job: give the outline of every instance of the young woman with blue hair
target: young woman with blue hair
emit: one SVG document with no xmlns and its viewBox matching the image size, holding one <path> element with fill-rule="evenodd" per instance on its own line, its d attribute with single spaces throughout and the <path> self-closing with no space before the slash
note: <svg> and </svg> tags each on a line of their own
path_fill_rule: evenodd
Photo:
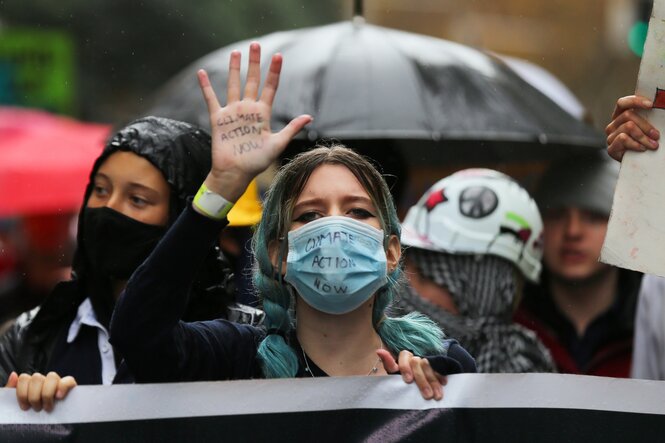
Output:
<svg viewBox="0 0 665 443">
<path fill-rule="evenodd" d="M 424 398 L 442 399 L 445 374 L 476 371 L 473 359 L 455 341 L 445 340 L 442 331 L 429 319 L 417 313 L 394 319 L 385 314 L 401 278 L 400 226 L 386 183 L 373 166 L 363 157 L 344 147 L 318 148 L 299 155 L 279 171 L 264 203 L 263 215 L 252 242 L 256 259 L 255 284 L 265 311 L 265 329 L 220 320 L 192 323 L 180 321 L 187 302 L 186 295 L 206 250 L 226 224 L 226 214 L 253 178 L 274 162 L 294 135 L 313 119 L 307 114 L 296 118 L 280 132 L 273 134 L 269 127 L 271 109 L 281 70 L 281 55 L 274 55 L 261 95 L 258 101 L 260 47 L 256 42 L 250 46 L 249 67 L 243 100 L 240 96 L 240 52 L 231 53 L 226 107 L 221 107 L 204 71 L 199 71 L 199 80 L 210 114 L 213 131 L 211 171 L 193 201 L 143 265 L 134 273 L 117 305 L 111 327 L 111 341 L 121 353 L 138 382 L 152 382 L 297 377 L 370 375 L 400 372 L 406 383 L 416 382 Z"/>
</svg>

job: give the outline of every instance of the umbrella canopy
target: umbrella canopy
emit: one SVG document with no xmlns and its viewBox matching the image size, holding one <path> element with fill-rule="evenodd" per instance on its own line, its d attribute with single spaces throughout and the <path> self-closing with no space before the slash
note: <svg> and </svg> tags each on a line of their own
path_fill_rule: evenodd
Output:
<svg viewBox="0 0 665 443">
<path fill-rule="evenodd" d="M 299 137 L 309 145 L 318 138 L 335 138 L 344 141 L 366 141 L 380 143 L 388 139 L 408 152 L 408 160 L 414 164 L 450 159 L 465 161 L 498 161 L 548 158 L 569 149 L 604 146 L 604 139 L 599 133 L 573 117 L 510 69 L 506 64 L 493 55 L 449 41 L 366 24 L 360 19 L 325 26 L 275 33 L 257 39 L 262 45 L 264 62 L 272 53 L 281 52 L 284 56 L 284 66 L 272 116 L 274 129 L 280 129 L 295 116 L 306 112 L 314 116 L 314 121 Z M 216 51 L 195 62 L 170 81 L 158 95 L 149 113 L 185 120 L 207 127 L 209 123 L 206 108 L 197 85 L 195 71 L 200 68 L 207 69 L 223 100 L 230 50 L 247 48 L 247 42 L 239 42 Z M 463 149 L 473 144 L 474 149 Z"/>
<path fill-rule="evenodd" d="M 88 177 L 94 160 L 101 152 L 106 138 L 110 131 L 110 126 L 98 124 L 83 123 L 69 118 L 53 115 L 42 111 L 8 107 L 0 107 L 0 217 L 9 217 L 21 215 L 77 211 L 81 205 Z"/>
</svg>

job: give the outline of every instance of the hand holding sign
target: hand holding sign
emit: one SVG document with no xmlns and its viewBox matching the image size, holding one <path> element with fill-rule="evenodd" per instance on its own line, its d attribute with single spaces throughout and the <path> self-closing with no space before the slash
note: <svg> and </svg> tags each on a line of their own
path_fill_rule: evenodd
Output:
<svg viewBox="0 0 665 443">
<path fill-rule="evenodd" d="M 612 117 L 612 121 L 606 128 L 608 151 L 609 155 L 616 160 L 620 161 L 627 150 L 642 152 L 648 150 L 657 149 L 658 145 L 659 133 L 643 116 L 639 115 L 638 110 L 650 110 L 654 105 L 652 101 L 646 98 L 634 95 L 618 98 Z"/>
<path fill-rule="evenodd" d="M 241 57 L 239 51 L 233 51 L 230 60 L 226 106 L 221 106 L 204 69 L 198 72 L 199 83 L 209 111 L 212 134 L 212 168 L 205 182 L 208 189 L 221 195 L 231 202 L 236 201 L 244 191 L 251 180 L 273 163 L 289 142 L 305 125 L 312 121 L 312 116 L 302 115 L 294 119 L 281 131 L 273 134 L 270 129 L 271 109 L 278 85 L 283 58 L 278 54 L 273 55 L 270 68 L 260 97 L 257 101 L 260 81 L 260 45 L 253 42 L 250 46 L 248 74 L 242 100 L 240 70 Z"/>
</svg>

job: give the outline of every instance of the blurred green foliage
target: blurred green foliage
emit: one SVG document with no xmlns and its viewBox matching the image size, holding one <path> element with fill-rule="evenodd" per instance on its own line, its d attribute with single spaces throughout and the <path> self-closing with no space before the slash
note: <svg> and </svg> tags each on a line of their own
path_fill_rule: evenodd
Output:
<svg viewBox="0 0 665 443">
<path fill-rule="evenodd" d="M 342 0 L 282 0 L 278 1 L 258 0 L 0 0 L 0 19 L 4 29 L 17 26 L 68 31 L 74 41 L 78 68 L 79 102 L 77 116 L 93 120 L 114 121 L 130 115 L 168 79 L 196 59 L 218 48 L 236 41 L 262 35 L 273 31 L 320 25 L 342 19 Z"/>
</svg>

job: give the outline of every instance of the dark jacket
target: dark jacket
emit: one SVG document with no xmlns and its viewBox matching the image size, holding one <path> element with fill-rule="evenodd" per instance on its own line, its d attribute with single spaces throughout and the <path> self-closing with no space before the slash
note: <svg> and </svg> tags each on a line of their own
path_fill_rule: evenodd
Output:
<svg viewBox="0 0 665 443">
<path fill-rule="evenodd" d="M 633 336 L 637 297 L 642 275 L 632 271 L 620 270 L 616 301 L 610 308 L 590 323 L 583 337 L 578 337 L 573 325 L 557 307 L 548 289 L 547 275 L 545 274 L 540 285 L 530 285 L 525 288 L 525 296 L 515 316 L 515 321 L 534 331 L 550 351 L 559 372 L 566 373 L 618 377 L 629 377 L 632 357 Z"/>
<path fill-rule="evenodd" d="M 150 256 L 133 275 L 124 293 L 118 301 L 111 325 L 111 343 L 122 353 L 129 368 L 139 382 L 168 382 L 263 378 L 257 354 L 258 346 L 266 335 L 262 329 L 221 320 L 189 323 L 180 320 L 185 307 L 187 290 L 206 251 L 225 225 L 225 221 L 214 221 L 199 214 L 188 207 L 158 245 Z M 466 351 L 455 341 L 446 342 L 446 354 L 430 361 L 434 368 L 445 374 L 460 372 L 475 372 L 475 363 Z M 302 359 L 298 376 L 307 376 Z M 312 375 L 325 375 L 312 368 Z M 136 315 L 142 312 L 151 312 L 150 316 Z M 299 348 L 292 337 L 290 345 Z"/>
<path fill-rule="evenodd" d="M 81 303 L 85 298 L 77 280 L 59 283 L 33 316 L 33 312 L 27 313 L 20 317 L 0 339 L 0 383 L 5 383 L 11 371 L 31 374 L 37 372 L 44 374 L 54 370 L 62 375 L 73 375 L 78 384 L 101 384 L 101 362 L 98 349 L 96 329 L 84 326 L 72 344 L 66 342 L 69 329 Z M 134 381 L 128 371 L 119 371 L 117 381 L 122 382 Z"/>
<path fill-rule="evenodd" d="M 80 213 L 72 280 L 58 284 L 42 305 L 36 317 L 28 324 L 16 323 L 0 340 L 0 383 L 4 384 L 10 372 L 45 373 L 56 368 L 68 372 L 60 375 L 75 375 L 79 384 L 101 383 L 99 352 L 91 330 L 81 335 L 71 344 L 65 343 L 69 327 L 76 315 L 80 304 L 89 296 L 98 322 L 108 327 L 115 302 L 111 289 L 111 281 L 104 275 L 99 275 L 86 255 L 86 238 L 84 230 L 85 207 L 94 185 L 94 178 L 100 166 L 109 156 L 118 151 L 128 151 L 143 157 L 161 171 L 171 190 L 169 225 L 173 223 L 204 180 L 210 169 L 211 160 L 210 137 L 202 130 L 186 123 L 155 117 L 147 117 L 136 121 L 118 131 L 109 141 L 92 169 Z M 215 245 L 209 244 L 193 280 L 187 314 L 189 318 L 200 320 L 225 316 L 231 295 L 224 287 L 229 274 Z"/>
<path fill-rule="evenodd" d="M 54 289 L 43 305 L 44 309 L 39 311 L 34 318 L 28 314 L 18 320 L 0 339 L 0 383 L 4 384 L 12 371 L 32 373 L 37 372 L 43 372 L 51 358 L 57 337 L 66 334 L 66 330 L 76 314 L 78 306 L 82 300 L 78 300 L 75 281 L 59 283 Z M 37 316 L 39 320 L 35 321 Z"/>
</svg>

